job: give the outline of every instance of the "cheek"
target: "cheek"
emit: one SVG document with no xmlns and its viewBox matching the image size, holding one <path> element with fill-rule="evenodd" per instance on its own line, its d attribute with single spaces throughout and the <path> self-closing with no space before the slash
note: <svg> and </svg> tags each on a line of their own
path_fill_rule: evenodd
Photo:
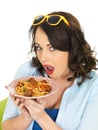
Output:
<svg viewBox="0 0 98 130">
<path fill-rule="evenodd" d="M 63 55 L 61 59 L 61 57 L 57 59 L 59 60 L 56 62 L 56 66 L 55 66 L 58 71 L 64 71 L 68 69 L 69 68 L 68 65 L 68 57 L 66 56 L 64 57 Z"/>
<path fill-rule="evenodd" d="M 68 56 L 66 55 L 60 55 L 62 56 L 58 57 L 58 65 L 63 66 L 61 67 L 68 66 Z"/>
<path fill-rule="evenodd" d="M 68 68 L 68 65 L 65 60 L 65 63 L 64 61 L 62 62 L 61 60 L 60 64 L 59 62 L 56 68 L 61 72 L 64 71 Z"/>
<path fill-rule="evenodd" d="M 39 52 L 38 52 L 36 52 L 36 56 L 40 62 L 41 56 Z"/>
</svg>

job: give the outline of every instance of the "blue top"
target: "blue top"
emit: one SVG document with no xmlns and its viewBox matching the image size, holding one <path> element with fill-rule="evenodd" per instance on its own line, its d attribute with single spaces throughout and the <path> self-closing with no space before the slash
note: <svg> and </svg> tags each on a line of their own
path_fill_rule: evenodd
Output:
<svg viewBox="0 0 98 130">
<path fill-rule="evenodd" d="M 73 84 L 64 92 L 59 109 L 59 111 L 55 122 L 64 130 L 98 130 L 98 74 L 92 71 L 88 74 L 93 77 L 90 79 L 86 79 L 79 88 L 78 83 L 81 78 L 82 77 L 77 78 Z M 38 70 L 37 72 L 36 68 L 31 67 L 30 62 L 25 62 L 27 63 L 22 64 L 18 70 L 15 77 L 16 78 L 24 77 L 32 75 L 39 75 Z M 14 103 L 10 97 L 9 98 L 3 117 L 3 121 L 13 117 L 17 116 L 21 113 L 17 106 Z M 32 130 L 32 128 L 34 121 L 32 121 L 32 123 L 28 126 L 27 130 Z"/>
<path fill-rule="evenodd" d="M 56 121 L 57 116 L 58 112 L 59 109 L 45 109 L 46 113 L 52 118 L 52 120 Z M 32 130 L 43 130 L 41 128 L 35 120 L 34 123 Z"/>
</svg>

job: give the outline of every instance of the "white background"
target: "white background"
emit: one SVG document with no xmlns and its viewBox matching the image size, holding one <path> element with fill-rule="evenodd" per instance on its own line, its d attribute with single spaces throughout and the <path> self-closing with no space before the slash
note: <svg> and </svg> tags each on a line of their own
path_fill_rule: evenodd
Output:
<svg viewBox="0 0 98 130">
<path fill-rule="evenodd" d="M 97 0 L 45 0 L 0 0 L 0 100 L 8 96 L 8 92 L 5 88 L 4 86 L 9 84 L 14 78 L 15 73 L 18 68 L 20 64 L 27 60 L 29 60 L 27 56 L 28 51 L 29 53 L 30 47 L 30 42 L 28 38 L 28 30 L 31 24 L 32 24 L 32 20 L 35 15 L 51 13 L 49 12 L 53 11 L 65 11 L 69 12 L 73 14 L 78 18 L 85 33 L 85 36 L 87 40 L 90 44 L 93 49 L 95 46 L 96 52 L 98 49 L 98 44 L 97 46 L 98 38 L 97 40 L 98 34 L 98 17 L 97 13 L 98 11 Z"/>
</svg>

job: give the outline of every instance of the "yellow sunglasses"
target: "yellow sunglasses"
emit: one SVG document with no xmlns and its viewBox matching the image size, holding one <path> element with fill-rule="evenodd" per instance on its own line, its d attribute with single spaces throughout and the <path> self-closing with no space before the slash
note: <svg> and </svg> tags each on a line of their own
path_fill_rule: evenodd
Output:
<svg viewBox="0 0 98 130">
<path fill-rule="evenodd" d="M 38 16 L 34 18 L 33 25 L 35 26 L 39 25 L 45 21 L 46 20 L 49 25 L 54 26 L 58 25 L 62 20 L 64 21 L 67 26 L 71 26 L 70 25 L 68 21 L 64 16 L 55 14 L 53 15 L 44 15 L 46 16 L 42 15 Z"/>
</svg>

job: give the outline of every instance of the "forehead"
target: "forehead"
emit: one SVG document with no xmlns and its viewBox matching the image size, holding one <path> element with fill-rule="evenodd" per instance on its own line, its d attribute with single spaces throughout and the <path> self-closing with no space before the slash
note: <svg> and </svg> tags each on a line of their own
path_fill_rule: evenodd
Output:
<svg viewBox="0 0 98 130">
<path fill-rule="evenodd" d="M 43 30 L 42 28 L 38 27 L 35 34 L 35 42 L 39 44 L 40 43 L 48 43 L 49 44 L 48 36 L 46 34 Z"/>
</svg>

